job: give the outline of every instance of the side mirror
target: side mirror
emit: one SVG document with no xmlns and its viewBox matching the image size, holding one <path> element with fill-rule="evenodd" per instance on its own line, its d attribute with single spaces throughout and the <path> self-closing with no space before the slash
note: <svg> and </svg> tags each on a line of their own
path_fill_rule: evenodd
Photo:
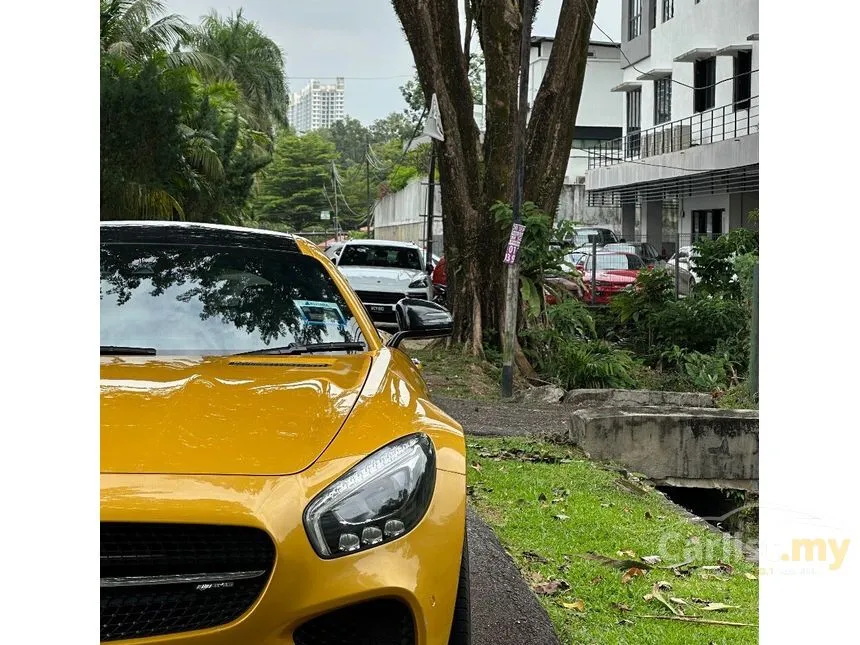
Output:
<svg viewBox="0 0 860 645">
<path fill-rule="evenodd" d="M 453 320 L 449 311 L 439 304 L 430 301 L 405 298 L 397 302 L 395 306 L 395 312 L 399 329 L 385 344 L 390 347 L 397 347 L 405 338 L 436 338 L 449 336 L 453 330 Z"/>
</svg>

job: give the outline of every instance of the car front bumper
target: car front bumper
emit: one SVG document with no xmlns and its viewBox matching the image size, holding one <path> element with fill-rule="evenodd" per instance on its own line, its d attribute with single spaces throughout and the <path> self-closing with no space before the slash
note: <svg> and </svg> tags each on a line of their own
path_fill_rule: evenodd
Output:
<svg viewBox="0 0 860 645">
<path fill-rule="evenodd" d="M 318 558 L 308 539 L 301 519 L 306 504 L 323 488 L 355 464 L 360 458 L 347 458 L 318 463 L 299 474 L 288 476 L 234 476 L 103 474 L 101 478 L 101 522 L 186 523 L 250 526 L 265 530 L 273 540 L 276 549 L 274 569 L 260 596 L 241 617 L 225 625 L 199 630 L 113 642 L 124 643 L 181 643 L 185 645 L 231 645 L 236 644 L 293 645 L 295 630 L 314 618 L 360 602 L 389 598 L 401 602 L 413 616 L 415 645 L 446 645 L 454 609 L 465 528 L 465 475 L 438 470 L 435 491 L 426 515 L 412 531 L 397 540 L 360 552 L 329 560 Z"/>
</svg>

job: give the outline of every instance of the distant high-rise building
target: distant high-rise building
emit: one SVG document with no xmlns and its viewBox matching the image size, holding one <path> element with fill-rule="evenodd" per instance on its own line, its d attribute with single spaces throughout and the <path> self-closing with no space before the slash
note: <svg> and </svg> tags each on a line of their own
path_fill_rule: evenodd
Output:
<svg viewBox="0 0 860 645">
<path fill-rule="evenodd" d="M 344 78 L 338 76 L 334 84 L 324 85 L 318 80 L 312 80 L 298 93 L 291 94 L 288 112 L 288 119 L 291 126 L 295 129 L 296 133 L 301 134 L 309 131 L 328 127 L 337 121 L 345 118 L 344 99 Z"/>
</svg>

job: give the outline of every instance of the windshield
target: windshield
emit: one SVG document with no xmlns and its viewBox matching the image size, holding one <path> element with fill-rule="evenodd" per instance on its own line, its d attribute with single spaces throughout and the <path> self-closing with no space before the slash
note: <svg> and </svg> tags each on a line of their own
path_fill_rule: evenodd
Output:
<svg viewBox="0 0 860 645">
<path fill-rule="evenodd" d="M 351 244 L 344 247 L 338 266 L 360 266 L 405 269 L 423 271 L 420 252 L 417 248 L 393 246 Z"/>
<path fill-rule="evenodd" d="M 363 341 L 357 321 L 329 275 L 316 259 L 293 252 L 270 250 L 179 245 L 123 244 L 103 244 L 101 248 L 101 346 L 154 348 L 157 354 L 212 355 L 229 354 L 291 344 L 304 345 L 330 342 Z"/>
<path fill-rule="evenodd" d="M 643 264 L 641 260 L 638 256 L 630 254 L 620 254 L 615 254 L 597 255 L 597 262 L 596 264 L 597 270 L 635 270 L 643 268 Z M 586 264 L 586 271 L 590 270 L 592 265 L 592 259 L 590 256 Z"/>
<path fill-rule="evenodd" d="M 584 246 L 592 243 L 591 237 L 595 237 L 598 244 L 602 244 L 609 237 L 600 230 L 598 229 L 580 229 L 576 231 L 573 242 L 575 246 Z"/>
</svg>

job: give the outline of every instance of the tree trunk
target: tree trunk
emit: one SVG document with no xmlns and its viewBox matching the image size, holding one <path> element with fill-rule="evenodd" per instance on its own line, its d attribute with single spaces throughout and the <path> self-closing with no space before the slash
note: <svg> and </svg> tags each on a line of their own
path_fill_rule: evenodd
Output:
<svg viewBox="0 0 860 645">
<path fill-rule="evenodd" d="M 468 75 L 469 63 L 460 29 L 459 0 L 391 0 L 413 54 L 421 86 L 427 100 L 436 93 L 445 138 L 438 146 L 448 292 L 454 320 L 453 341 L 465 344 L 475 354 L 481 354 L 485 334 L 499 342 L 504 309 L 503 252 L 510 231 L 495 223 L 490 208 L 497 202 L 511 203 L 514 189 L 514 140 L 518 111 L 518 86 L 522 21 L 518 2 L 511 0 L 466 0 L 485 61 L 486 130 L 482 145 L 474 118 L 472 93 Z M 591 22 L 586 10 L 596 8 L 596 0 L 564 0 L 558 29 L 545 80 L 536 101 L 526 141 L 525 199 L 555 211 L 572 140 L 574 122 L 584 71 Z"/>
<path fill-rule="evenodd" d="M 586 67 L 590 34 L 598 0 L 564 0 L 560 12 L 555 38 L 543 80 L 534 101 L 527 134 L 525 180 L 525 197 L 554 219 L 570 153 Z"/>
</svg>

